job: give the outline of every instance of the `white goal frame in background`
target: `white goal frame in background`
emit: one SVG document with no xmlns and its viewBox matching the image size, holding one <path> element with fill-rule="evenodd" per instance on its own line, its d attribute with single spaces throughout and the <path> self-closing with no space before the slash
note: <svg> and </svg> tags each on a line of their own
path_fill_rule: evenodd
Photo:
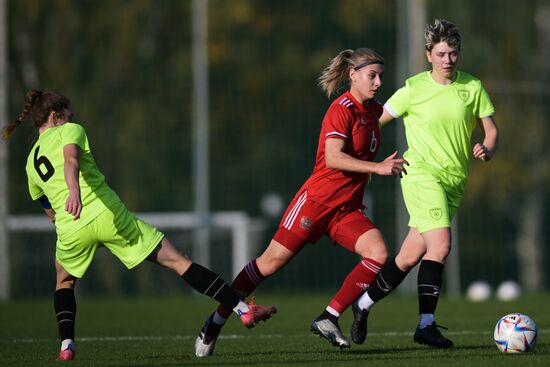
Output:
<svg viewBox="0 0 550 367">
<path fill-rule="evenodd" d="M 250 218 L 244 211 L 222 211 L 209 213 L 208 226 L 213 229 L 228 229 L 231 233 L 231 270 L 234 278 L 250 260 L 253 255 L 253 251 L 257 246 L 257 239 L 256 235 L 265 229 L 265 224 L 262 220 Z M 137 217 L 161 230 L 192 230 L 204 224 L 198 214 L 191 212 L 176 212 L 150 213 L 136 213 Z M 55 232 L 55 227 L 45 215 L 10 215 L 7 221 L 7 232 Z M 191 253 L 193 260 L 206 267 L 210 267 L 209 263 Z M 206 253 L 210 252 L 210 243 L 207 243 Z M 9 283 L 9 272 L 8 279 L 3 280 Z"/>
</svg>

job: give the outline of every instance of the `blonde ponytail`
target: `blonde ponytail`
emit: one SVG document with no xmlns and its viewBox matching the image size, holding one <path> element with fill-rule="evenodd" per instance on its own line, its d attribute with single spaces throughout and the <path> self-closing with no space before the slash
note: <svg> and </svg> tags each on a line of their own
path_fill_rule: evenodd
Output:
<svg viewBox="0 0 550 367">
<path fill-rule="evenodd" d="M 323 71 L 319 79 L 318 85 L 326 93 L 329 98 L 337 92 L 343 82 L 349 79 L 349 73 L 352 68 L 358 69 L 369 64 L 374 62 L 384 64 L 384 59 L 378 53 L 368 48 L 360 48 L 356 50 L 348 49 L 342 51 L 335 57 L 330 60 L 328 65 Z"/>
<path fill-rule="evenodd" d="M 323 71 L 319 79 L 319 85 L 329 98 L 337 91 L 341 83 L 348 78 L 349 66 L 352 64 L 350 59 L 354 51 L 350 49 L 342 51 L 335 57 L 330 60 L 328 66 Z"/>
</svg>

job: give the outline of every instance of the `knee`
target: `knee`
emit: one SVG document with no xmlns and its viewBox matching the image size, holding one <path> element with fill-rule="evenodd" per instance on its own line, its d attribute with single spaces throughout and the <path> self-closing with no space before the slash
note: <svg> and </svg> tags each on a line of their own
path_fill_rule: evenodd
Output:
<svg viewBox="0 0 550 367">
<path fill-rule="evenodd" d="M 373 260 L 381 264 L 385 264 L 388 258 L 388 250 L 386 244 L 382 241 L 377 241 L 379 242 L 374 242 L 367 245 L 360 245 L 356 246 L 356 252 L 363 258 L 368 258 Z"/>
<path fill-rule="evenodd" d="M 256 259 L 256 264 L 261 273 L 265 278 L 275 273 L 285 266 L 293 257 L 295 253 L 280 243 L 273 239 L 270 243 L 267 249 Z"/>
<path fill-rule="evenodd" d="M 166 238 L 164 238 L 154 251 L 149 255 L 147 259 L 152 262 L 156 263 L 161 266 L 165 268 L 173 271 L 181 275 L 188 269 L 192 262 L 187 256 L 179 250 Z"/>
<path fill-rule="evenodd" d="M 450 242 L 443 242 L 435 246 L 431 246 L 433 247 L 429 248 L 425 257 L 426 258 L 428 259 L 437 261 L 441 263 L 444 263 L 449 254 L 451 250 L 451 246 Z"/>
<path fill-rule="evenodd" d="M 402 271 L 407 271 L 415 266 L 419 262 L 422 257 L 423 253 L 401 253 L 401 252 L 395 257 L 395 262 L 399 269 L 404 270 Z"/>
<path fill-rule="evenodd" d="M 256 261 L 258 268 L 263 276 L 267 277 L 272 275 L 281 269 L 287 262 L 282 259 L 277 257 L 271 256 L 265 256 L 261 255 Z"/>
<path fill-rule="evenodd" d="M 181 275 L 185 273 L 192 263 L 192 261 L 184 254 L 179 253 L 167 259 L 164 259 L 161 263 L 159 260 L 159 264 L 165 268 L 173 271 L 179 275 Z"/>
</svg>

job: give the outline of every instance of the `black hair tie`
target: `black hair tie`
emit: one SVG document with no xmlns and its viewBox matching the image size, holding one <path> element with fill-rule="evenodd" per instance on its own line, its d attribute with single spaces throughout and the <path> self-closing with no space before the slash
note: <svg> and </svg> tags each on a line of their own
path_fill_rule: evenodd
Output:
<svg viewBox="0 0 550 367">
<path fill-rule="evenodd" d="M 36 103 L 42 96 L 43 95 L 43 91 L 41 90 L 36 90 L 36 94 L 33 99 L 32 102 L 32 103 Z"/>
</svg>

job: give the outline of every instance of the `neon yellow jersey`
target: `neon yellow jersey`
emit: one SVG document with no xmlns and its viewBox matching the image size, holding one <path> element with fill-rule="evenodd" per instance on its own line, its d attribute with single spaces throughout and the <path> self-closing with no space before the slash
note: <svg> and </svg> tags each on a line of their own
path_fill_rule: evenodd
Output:
<svg viewBox="0 0 550 367">
<path fill-rule="evenodd" d="M 50 128 L 41 134 L 31 150 L 27 159 L 26 170 L 30 195 L 35 200 L 46 194 L 56 214 L 56 219 L 55 223 L 57 234 L 60 240 L 86 225 L 112 204 L 121 201 L 116 193 L 106 184 L 104 176 L 99 170 L 91 153 L 89 143 L 84 128 L 80 125 L 73 123 L 66 123 L 59 126 Z M 64 170 L 64 160 L 63 147 L 69 144 L 75 144 L 81 148 L 79 180 L 83 208 L 79 220 L 74 220 L 71 214 L 66 212 L 65 207 L 69 192 L 65 179 Z"/>
<path fill-rule="evenodd" d="M 457 76 L 455 81 L 449 85 L 442 85 L 434 81 L 431 75 L 431 71 L 425 71 L 408 79 L 404 87 L 395 92 L 384 107 L 393 117 L 403 117 L 404 121 L 408 148 L 403 157 L 411 164 L 407 169 L 409 174 L 404 176 L 404 180 L 419 181 L 428 174 L 446 183 L 446 177 L 450 175 L 467 178 L 471 153 L 471 138 L 477 119 L 490 116 L 494 113 L 494 108 L 486 91 L 479 80 L 466 73 L 457 71 Z"/>
</svg>

